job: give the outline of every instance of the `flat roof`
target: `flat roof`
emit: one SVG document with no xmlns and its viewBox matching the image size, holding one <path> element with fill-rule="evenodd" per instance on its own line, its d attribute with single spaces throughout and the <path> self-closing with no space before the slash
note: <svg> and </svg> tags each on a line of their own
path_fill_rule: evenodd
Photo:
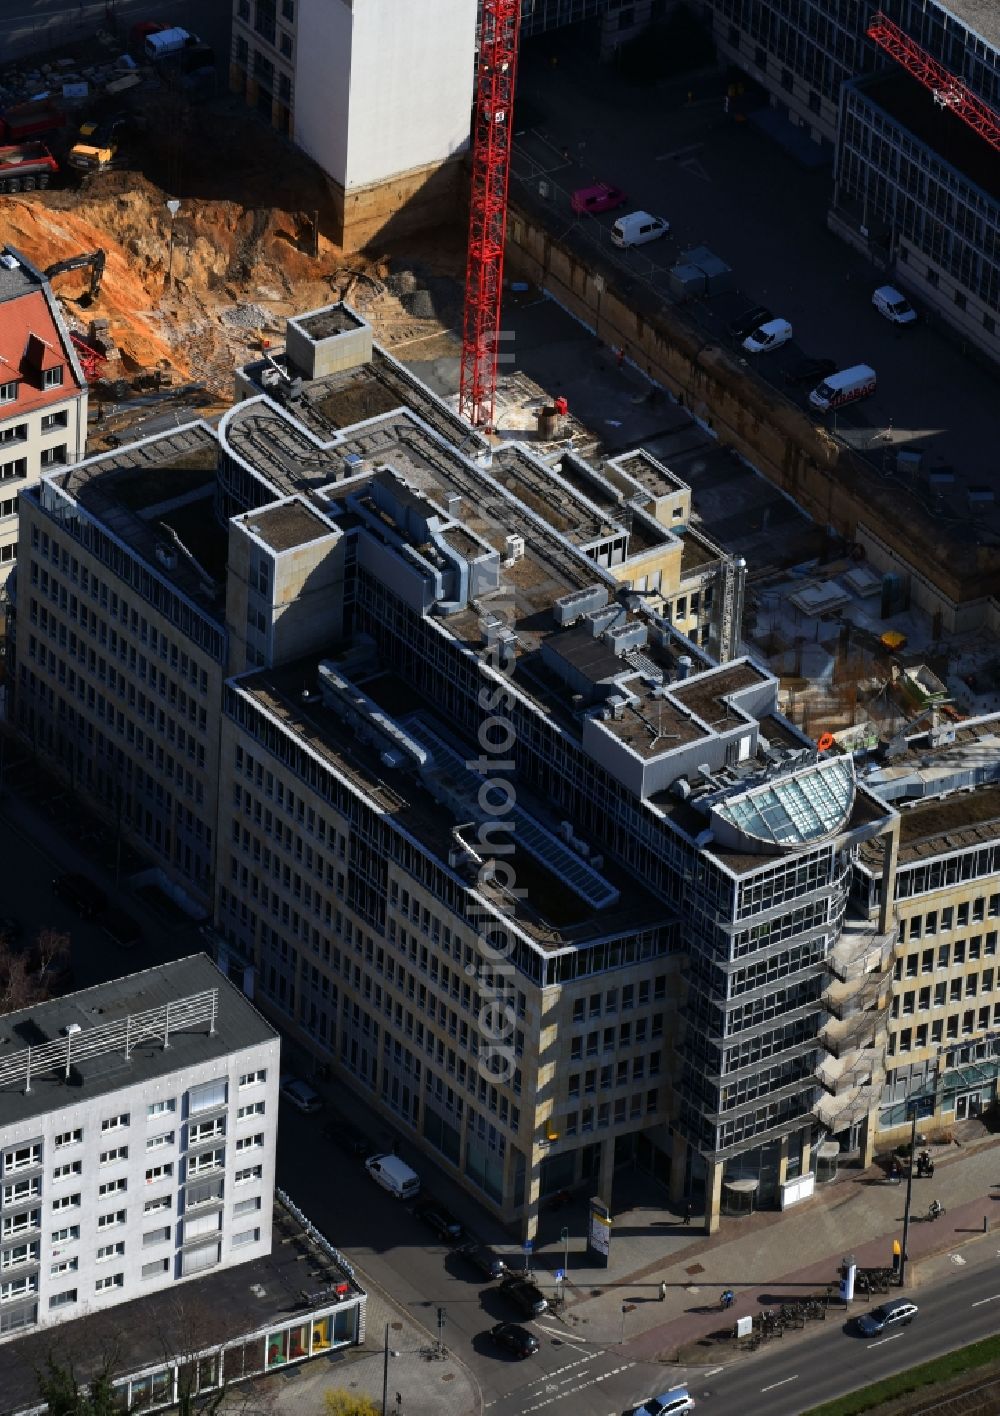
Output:
<svg viewBox="0 0 1000 1416">
<path fill-rule="evenodd" d="M 237 1051 L 276 1040 L 277 1033 L 203 952 L 120 978 L 0 1017 L 0 1130 L 96 1096 L 105 1095 L 212 1060 L 221 1061 Z M 167 1050 L 163 1045 L 163 1014 L 169 1004 L 175 1015 Z M 58 1063 L 45 1065 L 45 1046 L 60 1053 Z M 27 1052 L 30 1047 L 30 1091 L 25 1090 Z M 202 1006 L 183 1008 L 182 1000 L 202 1000 Z M 213 992 L 215 996 L 214 1032 L 210 1032 Z M 71 1066 L 68 1078 L 64 1070 L 67 1047 Z M 80 1029 L 67 1039 L 67 1027 Z"/>
<path fill-rule="evenodd" d="M 273 549 L 279 552 L 336 534 L 336 529 L 326 522 L 304 502 L 296 500 L 248 513 L 242 518 L 248 526 Z"/>
<path fill-rule="evenodd" d="M 1000 839 L 1000 784 L 989 784 L 970 792 L 966 791 L 909 805 L 897 801 L 900 818 L 898 863 L 907 864 Z M 881 852 L 872 847 L 861 853 L 865 864 L 877 870 L 882 868 Z"/>
<path fill-rule="evenodd" d="M 936 7 L 946 14 L 952 15 L 964 26 L 975 33 L 995 49 L 1000 50 L 1000 11 L 995 0 L 934 0 Z"/>
<path fill-rule="evenodd" d="M 317 669 L 320 656 L 310 656 L 298 662 L 240 678 L 235 686 L 279 720 L 290 732 L 374 802 L 377 808 L 445 865 L 456 845 L 456 828 L 470 825 L 470 812 L 452 804 L 467 801 L 447 762 L 440 764 L 446 774 L 447 794 L 434 790 L 434 781 L 387 762 L 377 744 L 362 740 L 333 708 L 322 702 Z M 519 849 L 515 874 L 527 897 L 497 899 L 497 906 L 543 949 L 562 948 L 665 922 L 665 907 L 633 877 L 610 865 L 600 872 L 617 889 L 618 901 L 596 910 L 568 881 L 568 872 L 560 871 L 558 860 L 547 864 L 526 849 Z M 465 760 L 476 757 L 474 748 L 457 740 L 454 726 L 441 723 L 434 705 L 424 701 L 412 685 L 387 669 L 354 681 L 357 688 L 406 730 L 406 715 L 418 714 L 421 722 Z M 525 827 L 519 835 L 526 838 L 534 824 L 554 838 L 559 822 L 548 818 L 543 804 L 519 780 L 517 808 L 525 814 Z"/>
<path fill-rule="evenodd" d="M 742 661 L 710 671 L 690 680 L 684 680 L 672 686 L 671 693 L 674 698 L 696 715 L 711 728 L 717 731 L 737 724 L 740 720 L 726 701 L 733 695 L 744 689 L 767 681 L 773 677 L 749 661 Z"/>
<path fill-rule="evenodd" d="M 189 1283 L 173 1284 L 135 1300 L 67 1322 L 34 1331 L 0 1344 L 0 1416 L 41 1405 L 34 1371 L 44 1370 L 46 1357 L 56 1348 L 62 1361 L 71 1363 L 81 1384 L 95 1374 L 108 1354 L 114 1354 L 113 1380 L 166 1365 L 199 1351 L 212 1350 L 257 1333 L 263 1343 L 265 1329 L 308 1321 L 313 1314 L 334 1304 L 336 1286 L 349 1283 L 351 1297 L 360 1297 L 364 1292 L 348 1272 L 340 1267 L 322 1242 L 317 1242 L 285 1204 L 275 1198 L 272 1252 L 238 1265 L 209 1272 Z"/>
<path fill-rule="evenodd" d="M 15 248 L 4 246 L 2 254 L 13 259 L 17 263 L 13 267 L 0 259 L 0 303 L 17 298 L 25 294 L 40 289 L 40 282 L 36 279 L 32 268 L 25 264 L 25 259 Z"/>
</svg>

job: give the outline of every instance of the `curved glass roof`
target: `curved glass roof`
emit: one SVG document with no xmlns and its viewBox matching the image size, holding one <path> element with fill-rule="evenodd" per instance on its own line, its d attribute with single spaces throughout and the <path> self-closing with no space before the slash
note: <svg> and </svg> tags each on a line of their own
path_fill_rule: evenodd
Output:
<svg viewBox="0 0 1000 1416">
<path fill-rule="evenodd" d="M 814 842 L 834 833 L 847 822 L 854 802 L 855 784 L 853 761 L 848 755 L 821 761 L 787 776 L 762 784 L 742 794 L 725 798 L 714 806 L 714 813 L 744 836 L 770 845 L 793 846 Z"/>
</svg>

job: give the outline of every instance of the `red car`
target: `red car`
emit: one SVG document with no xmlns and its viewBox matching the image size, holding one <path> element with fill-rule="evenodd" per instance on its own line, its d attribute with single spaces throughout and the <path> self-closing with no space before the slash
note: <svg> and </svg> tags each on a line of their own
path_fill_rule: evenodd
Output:
<svg viewBox="0 0 1000 1416">
<path fill-rule="evenodd" d="M 620 188 L 604 183 L 598 183 L 589 187 L 578 189 L 571 194 L 571 209 L 578 214 L 596 214 L 616 209 L 626 203 L 628 197 Z"/>
</svg>

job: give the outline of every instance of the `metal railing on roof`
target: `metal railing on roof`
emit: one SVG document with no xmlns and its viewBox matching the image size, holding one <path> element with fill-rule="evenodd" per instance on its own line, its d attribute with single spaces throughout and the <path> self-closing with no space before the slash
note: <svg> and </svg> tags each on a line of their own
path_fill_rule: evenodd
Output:
<svg viewBox="0 0 1000 1416">
<path fill-rule="evenodd" d="M 120 1051 L 128 1061 L 136 1047 L 151 1040 L 161 1041 L 164 1050 L 169 1049 L 171 1033 L 207 1022 L 209 1035 L 215 1035 L 218 1012 L 218 989 L 211 989 L 177 1000 L 172 1000 L 161 1007 L 127 1015 L 124 1019 L 84 1029 L 71 1025 L 65 1036 L 39 1047 L 28 1047 L 0 1060 L 0 1088 L 23 1081 L 26 1094 L 31 1092 L 31 1078 L 58 1070 L 67 1078 L 75 1065 L 92 1058 Z"/>
</svg>

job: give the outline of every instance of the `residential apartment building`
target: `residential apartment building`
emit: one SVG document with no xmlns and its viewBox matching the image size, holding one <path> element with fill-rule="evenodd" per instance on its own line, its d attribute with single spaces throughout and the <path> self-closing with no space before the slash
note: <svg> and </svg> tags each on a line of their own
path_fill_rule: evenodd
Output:
<svg viewBox="0 0 1000 1416">
<path fill-rule="evenodd" d="M 791 8 L 781 0 L 705 0 L 701 7 L 722 55 L 744 69 L 768 91 L 773 106 L 831 155 L 836 177 L 829 220 L 832 229 L 872 257 L 973 344 L 995 359 L 1000 357 L 997 323 L 1000 316 L 1000 196 L 992 148 L 864 36 L 873 11 L 846 0 L 814 0 Z M 1000 110 L 1000 21 L 996 8 L 976 0 L 890 0 L 878 7 L 994 111 Z"/>
<path fill-rule="evenodd" d="M 474 70 L 476 9 L 473 0 L 410 0 L 402 7 L 393 0 L 234 0 L 231 87 L 291 137 L 330 178 L 340 244 L 354 250 L 390 226 L 394 234 L 442 222 L 442 212 L 459 201 L 465 169 L 462 159 L 469 142 Z"/>
<path fill-rule="evenodd" d="M 4 1049 L 0 1073 L 0 1335 L 8 1337 L 98 1311 L 270 1252 L 280 1044 L 274 1031 L 204 954 L 116 980 L 0 1018 Z"/>
<path fill-rule="evenodd" d="M 47 280 L 25 257 L 11 247 L 0 249 L 0 575 L 5 575 L 17 556 L 18 498 L 24 487 L 35 484 L 44 470 L 77 462 L 85 453 L 87 425 L 87 387 L 64 322 Z"/>
</svg>

